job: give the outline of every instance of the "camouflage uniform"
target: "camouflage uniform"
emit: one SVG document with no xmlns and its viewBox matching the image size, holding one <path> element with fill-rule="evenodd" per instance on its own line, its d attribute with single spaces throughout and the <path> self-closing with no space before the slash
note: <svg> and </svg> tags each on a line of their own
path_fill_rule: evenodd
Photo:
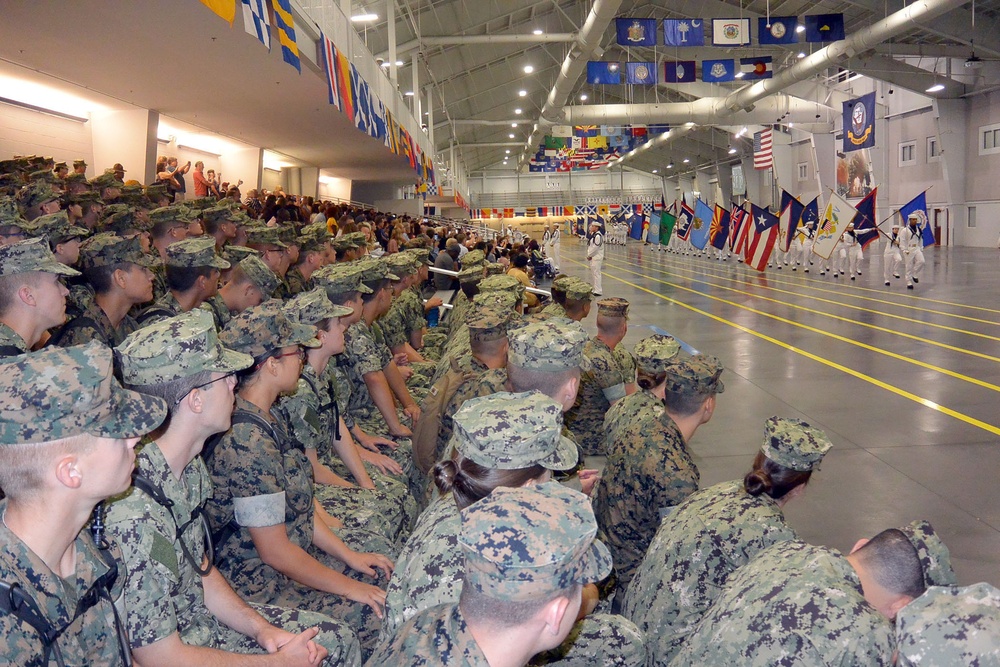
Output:
<svg viewBox="0 0 1000 667">
<path fill-rule="evenodd" d="M 214 239 L 207 237 L 195 237 L 181 240 L 170 244 L 167 248 L 167 265 L 180 268 L 201 268 L 205 267 L 223 270 L 231 268 L 230 263 L 217 254 Z M 182 310 L 172 291 L 168 290 L 137 317 L 138 323 L 142 326 L 179 314 Z"/>
<path fill-rule="evenodd" d="M 601 449 L 605 415 L 614 400 L 618 400 L 625 397 L 625 384 L 631 381 L 627 375 L 627 369 L 623 368 L 612 350 L 601 340 L 594 338 L 587 342 L 584 352 L 591 368 L 582 374 L 579 391 L 574 405 L 566 414 L 566 424 L 586 456 L 605 455 L 609 453 Z"/>
<path fill-rule="evenodd" d="M 909 604 L 898 613 L 896 621 L 898 648 L 898 666 L 903 667 L 966 665 L 981 667 L 1000 667 L 1000 590 L 986 583 L 963 587 L 929 587 L 926 593 Z"/>
<path fill-rule="evenodd" d="M 4 323 L 0 322 L 0 358 L 15 356 L 29 352 L 28 344 L 12 329 Z"/>
<path fill-rule="evenodd" d="M 298 294 L 312 289 L 313 285 L 311 279 L 307 280 L 302 274 L 298 267 L 291 267 L 287 272 L 284 278 L 288 290 L 289 296 L 294 296 Z"/>
<path fill-rule="evenodd" d="M 221 295 L 217 293 L 202 303 L 199 308 L 207 311 L 212 314 L 216 329 L 220 331 L 224 328 L 232 318 L 229 308 L 225 303 Z M 270 295 L 264 294 L 265 300 Z"/>
<path fill-rule="evenodd" d="M 733 573 L 724 589 L 671 663 L 673 667 L 723 665 L 806 667 L 829 666 L 891 666 L 894 646 L 893 628 L 888 620 L 866 602 L 860 580 L 847 559 L 837 551 L 796 541 L 778 543 L 761 552 L 752 562 Z"/>
</svg>

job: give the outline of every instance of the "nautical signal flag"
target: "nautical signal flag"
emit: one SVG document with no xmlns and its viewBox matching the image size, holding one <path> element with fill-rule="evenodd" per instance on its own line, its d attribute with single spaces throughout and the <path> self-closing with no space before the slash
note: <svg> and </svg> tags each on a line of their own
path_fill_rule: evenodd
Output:
<svg viewBox="0 0 1000 667">
<path fill-rule="evenodd" d="M 236 4 L 235 0 L 201 0 L 201 2 L 219 16 L 232 25 L 234 21 L 236 8 Z"/>
<path fill-rule="evenodd" d="M 769 127 L 753 134 L 753 142 L 754 168 L 758 170 L 770 169 L 772 166 L 772 142 L 773 140 L 772 129 Z"/>
<path fill-rule="evenodd" d="M 588 84 L 601 85 L 614 85 L 621 84 L 621 77 L 620 64 L 617 62 L 589 61 L 587 67 L 587 80 Z"/>
<path fill-rule="evenodd" d="M 669 83 L 692 83 L 696 81 L 696 65 L 695 61 L 679 61 L 675 62 L 665 61 L 664 66 L 663 81 Z"/>
<path fill-rule="evenodd" d="M 760 45 L 768 45 L 789 44 L 798 42 L 798 36 L 796 31 L 798 20 L 796 16 L 784 17 L 771 16 L 769 19 L 764 17 L 758 18 L 758 41 Z"/>
<path fill-rule="evenodd" d="M 735 61 L 732 59 L 724 59 L 720 60 L 706 60 L 702 61 L 702 81 L 707 82 L 722 82 L 733 81 L 735 78 Z"/>
<path fill-rule="evenodd" d="M 274 15 L 279 42 L 281 46 L 283 60 L 294 67 L 301 73 L 301 66 L 294 25 L 290 4 L 290 0 L 272 0 Z"/>
<path fill-rule="evenodd" d="M 263 5 L 263 0 L 242 0 L 242 4 L 244 20 L 244 28 L 247 33 L 255 37 L 270 51 L 270 34 L 268 18 L 266 10 Z"/>
<path fill-rule="evenodd" d="M 823 42 L 845 40 L 844 18 L 843 13 L 833 14 L 809 15 L 805 16 L 805 38 L 807 42 Z"/>
<path fill-rule="evenodd" d="M 657 83 L 656 73 L 657 69 L 656 64 L 652 62 L 629 62 L 627 65 L 627 84 L 653 85 Z"/>
<path fill-rule="evenodd" d="M 665 19 L 663 23 L 664 29 L 664 43 L 669 46 L 682 47 L 700 47 L 704 45 L 704 21 L 700 19 Z"/>
<path fill-rule="evenodd" d="M 628 46 L 655 46 L 657 42 L 657 19 L 642 19 L 616 18 L 617 41 L 619 45 Z"/>
<path fill-rule="evenodd" d="M 843 103 L 843 152 L 848 152 L 875 146 L 875 93 L 873 92 L 858 98 Z"/>
<path fill-rule="evenodd" d="M 718 46 L 738 46 L 747 45 L 751 43 L 749 24 L 749 19 L 733 18 L 735 19 L 712 19 L 712 35 L 713 45 Z"/>
<path fill-rule="evenodd" d="M 743 58 L 740 59 L 740 70 L 743 76 L 741 78 L 745 81 L 759 80 L 772 78 L 773 74 L 771 56 L 759 56 L 761 57 Z"/>
</svg>

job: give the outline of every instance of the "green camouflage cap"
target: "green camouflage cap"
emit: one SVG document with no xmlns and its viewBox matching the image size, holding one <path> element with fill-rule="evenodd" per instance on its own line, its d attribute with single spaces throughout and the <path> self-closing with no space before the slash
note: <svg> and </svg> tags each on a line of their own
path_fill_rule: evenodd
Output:
<svg viewBox="0 0 1000 667">
<path fill-rule="evenodd" d="M 371 294 L 372 290 L 361 281 L 362 273 L 357 263 L 347 263 L 329 264 L 315 271 L 311 276 L 317 285 L 322 287 L 327 291 L 328 295 L 333 294 L 337 295 L 355 291 L 364 294 Z"/>
<path fill-rule="evenodd" d="M 19 174 L 27 171 L 30 167 L 29 161 L 22 157 L 23 158 L 17 158 L 0 160 L 0 173 L 4 174 L 13 173 Z"/>
<path fill-rule="evenodd" d="M 561 404 L 538 391 L 520 393 L 501 392 L 468 400 L 454 416 L 454 436 L 456 449 L 464 456 L 487 468 L 505 470 L 521 469 L 539 465 L 551 470 L 564 470 L 574 467 L 578 460 L 578 449 L 573 441 L 562 436 L 563 413 Z"/>
<path fill-rule="evenodd" d="M 28 226 L 28 222 L 22 215 L 15 199 L 11 197 L 0 197 L 0 225 L 5 226 L 17 226 L 23 229 Z"/>
<path fill-rule="evenodd" d="M 32 172 L 27 176 L 30 183 L 44 182 L 54 187 L 56 187 L 60 180 L 52 170 L 46 169 L 36 171 Z"/>
<path fill-rule="evenodd" d="M 395 253 L 385 257 L 384 261 L 389 271 L 402 279 L 417 272 L 417 267 L 412 256 L 404 253 Z"/>
<path fill-rule="evenodd" d="M 78 204 L 84 206 L 88 206 L 96 204 L 103 204 L 103 200 L 100 198 L 99 194 L 89 190 L 75 194 L 70 194 L 65 196 L 65 200 L 69 205 Z"/>
<path fill-rule="evenodd" d="M 102 189 L 112 187 L 121 189 L 120 188 L 124 187 L 124 182 L 118 179 L 113 170 L 107 169 L 104 173 L 90 180 L 91 185 Z"/>
<path fill-rule="evenodd" d="M 68 185 L 72 183 L 80 182 L 87 183 L 88 179 L 84 173 L 71 172 L 62 180 Z"/>
<path fill-rule="evenodd" d="M 349 240 L 342 236 L 332 239 L 331 245 L 335 251 L 343 253 L 354 249 L 355 245 Z"/>
<path fill-rule="evenodd" d="M 508 275 L 499 275 L 487 277 L 483 279 L 480 284 L 480 292 L 506 291 L 516 294 L 518 299 L 523 298 L 524 291 L 524 287 L 515 277 Z"/>
<path fill-rule="evenodd" d="M 298 245 L 298 238 L 296 229 L 290 222 L 277 227 L 279 240 L 289 246 L 294 245 Z"/>
<path fill-rule="evenodd" d="M 152 203 L 157 203 L 164 198 L 169 197 L 166 185 L 162 184 L 151 184 L 146 186 L 145 190 L 145 194 L 148 200 Z"/>
<path fill-rule="evenodd" d="M 120 200 L 126 202 L 135 207 L 146 209 L 149 208 L 150 204 L 142 185 L 137 184 L 135 185 L 126 185 L 121 188 Z"/>
<path fill-rule="evenodd" d="M 487 342 L 501 339 L 507 336 L 507 327 L 514 313 L 508 309 L 501 310 L 487 306 L 477 308 L 475 303 L 466 314 L 466 323 L 469 329 L 470 341 L 475 342 Z"/>
<path fill-rule="evenodd" d="M 666 391 L 674 393 L 708 395 L 720 394 L 724 392 L 724 385 L 720 378 L 724 369 L 720 360 L 708 355 L 699 354 L 671 365 L 667 370 Z"/>
<path fill-rule="evenodd" d="M 356 262 L 361 271 L 361 278 L 363 282 L 373 282 L 385 279 L 394 281 L 399 280 L 398 276 L 390 271 L 386 262 L 382 259 L 367 255 Z"/>
<path fill-rule="evenodd" d="M 151 224 L 156 224 L 172 222 L 178 225 L 187 225 L 191 220 L 187 209 L 179 205 L 171 205 L 151 210 L 148 214 Z"/>
<path fill-rule="evenodd" d="M 554 279 L 551 284 L 551 290 L 566 293 L 574 277 L 568 276 L 562 276 L 562 277 Z"/>
<path fill-rule="evenodd" d="M 476 249 L 478 250 L 470 250 L 459 260 L 463 268 L 474 267 L 478 267 L 482 268 L 486 262 L 486 257 L 484 251 Z"/>
<path fill-rule="evenodd" d="M 294 244 L 299 247 L 301 252 L 314 252 L 325 251 L 325 246 L 326 240 L 325 236 L 320 236 L 316 234 L 304 234 L 297 237 Z"/>
<path fill-rule="evenodd" d="M 609 297 L 597 301 L 598 309 L 598 315 L 603 317 L 622 318 L 628 318 L 629 303 L 626 299 L 619 297 Z"/>
<path fill-rule="evenodd" d="M 111 231 L 120 234 L 125 234 L 131 231 L 149 231 L 152 227 L 152 225 L 140 218 L 132 207 L 127 207 L 123 210 L 119 210 L 104 218 L 103 226 L 106 231 Z M 126 206 L 117 204 L 114 206 Z"/>
<path fill-rule="evenodd" d="M 183 239 L 167 245 L 166 254 L 166 265 L 177 267 L 213 267 L 221 270 L 230 268 L 230 263 L 219 256 L 215 249 L 215 240 L 210 237 L 196 237 Z"/>
<path fill-rule="evenodd" d="M 581 493 L 553 481 L 526 487 L 498 487 L 490 495 L 468 507 L 461 513 L 462 525 L 458 540 L 465 558 L 464 583 L 491 599 L 524 602 L 546 600 L 577 585 L 599 582 L 611 574 L 612 558 L 606 546 L 596 539 L 597 525 L 590 500 Z"/>
<path fill-rule="evenodd" d="M 268 267 L 260 257 L 256 255 L 251 255 L 243 258 L 238 264 L 250 281 L 260 292 L 264 299 L 268 299 L 279 286 L 280 280 L 270 267 Z"/>
<path fill-rule="evenodd" d="M 271 299 L 257 306 L 249 308 L 234 316 L 221 333 L 220 340 L 227 347 L 251 355 L 255 359 L 259 359 L 268 353 L 288 346 L 299 345 L 312 348 L 322 345 L 316 337 L 317 330 L 315 326 L 297 324 L 289 319 L 284 310 L 283 303 L 278 299 Z"/>
<path fill-rule="evenodd" d="M 222 249 L 221 254 L 224 259 L 232 264 L 238 264 L 244 259 L 251 256 L 258 257 L 262 256 L 260 252 L 251 248 L 245 246 L 231 245 L 226 244 Z"/>
<path fill-rule="evenodd" d="M 484 293 L 480 292 L 480 294 L 476 295 L 474 300 L 474 304 L 491 307 L 500 310 L 514 312 L 514 309 L 520 296 L 514 292 L 492 292 Z"/>
<path fill-rule="evenodd" d="M 567 299 L 578 301 L 592 301 L 594 296 L 592 286 L 588 283 L 577 277 L 569 277 L 565 291 Z"/>
<path fill-rule="evenodd" d="M 248 227 L 246 231 L 247 237 L 247 244 L 251 246 L 258 245 L 263 246 L 268 245 L 283 249 L 288 247 L 279 237 L 279 229 L 272 227 L 255 226 L 253 227 Z"/>
<path fill-rule="evenodd" d="M 680 347 L 678 343 L 673 337 L 659 334 L 655 334 L 641 340 L 635 345 L 633 356 L 638 367 L 648 374 L 655 375 L 665 372 L 667 368 L 676 363 Z"/>
<path fill-rule="evenodd" d="M 900 610 L 896 618 L 898 661 L 899 667 L 956 667 L 960 666 L 1000 667 L 1000 590 L 986 582 L 964 587 L 931 587 L 921 596 Z"/>
<path fill-rule="evenodd" d="M 187 203 L 189 208 L 195 211 L 200 211 L 198 216 L 202 221 L 209 222 L 224 222 L 228 221 L 235 222 L 235 217 L 231 208 L 227 206 L 213 206 L 209 208 L 199 209 Z"/>
<path fill-rule="evenodd" d="M 73 160 L 73 164 L 74 168 L 80 166 L 86 167 L 89 166 L 87 162 L 84 159 L 80 158 L 81 159 L 77 159 Z"/>
<path fill-rule="evenodd" d="M 473 266 L 471 267 L 467 267 L 458 272 L 458 279 L 461 284 L 479 284 L 484 280 L 485 276 L 482 266 Z"/>
<path fill-rule="evenodd" d="M 142 436 L 161 424 L 166 414 L 166 404 L 162 399 L 144 395 L 124 389 L 113 376 L 113 351 L 98 341 L 92 341 L 86 345 L 63 348 L 52 346 L 39 351 L 6 359 L 0 366 L 0 377 L 5 378 L 0 390 L 0 444 L 7 445 L 44 442 L 85 434 L 115 439 Z"/>
<path fill-rule="evenodd" d="M 562 372 L 574 368 L 589 369 L 589 363 L 584 355 L 584 348 L 589 338 L 587 334 L 579 323 L 567 320 L 548 320 L 540 322 L 533 322 L 508 332 L 509 343 L 508 356 L 508 363 L 520 368 L 549 372 Z"/>
<path fill-rule="evenodd" d="M 414 258 L 414 262 L 419 266 L 421 264 L 429 266 L 434 264 L 430 257 L 430 250 L 427 248 L 421 245 L 414 247 L 409 245 L 414 241 L 412 240 L 407 243 L 405 252 Z"/>
<path fill-rule="evenodd" d="M 765 420 L 763 444 L 760 451 L 769 459 L 788 469 L 802 472 L 816 470 L 826 453 L 832 448 L 832 443 L 824 432 L 799 419 L 773 416 Z"/>
<path fill-rule="evenodd" d="M 86 228 L 71 224 L 66 211 L 58 211 L 58 212 L 40 216 L 30 223 L 28 231 L 32 236 L 43 236 L 49 239 L 84 238 L 91 233 Z"/>
<path fill-rule="evenodd" d="M 79 265 L 84 270 L 124 263 L 130 263 L 145 267 L 149 267 L 157 263 L 155 258 L 145 254 L 142 250 L 141 243 L 138 237 L 127 239 L 110 232 L 103 232 L 96 235 L 81 243 Z"/>
<path fill-rule="evenodd" d="M 302 228 L 301 233 L 304 236 L 317 236 L 324 242 L 331 236 L 325 222 L 317 221 L 317 222 L 308 224 Z"/>
<path fill-rule="evenodd" d="M 26 209 L 43 204 L 50 201 L 60 199 L 61 194 L 57 191 L 47 182 L 37 182 L 22 188 L 17 198 L 20 205 Z"/>
<path fill-rule="evenodd" d="M 362 232 L 358 231 L 359 232 L 352 232 L 341 236 L 356 248 L 367 247 L 368 243 L 366 235 Z"/>
<path fill-rule="evenodd" d="M 185 200 L 184 204 L 190 209 L 206 213 L 210 210 L 224 208 L 230 210 L 229 206 L 219 201 L 213 196 L 202 197 Z M 198 217 L 205 218 L 204 214 Z"/>
<path fill-rule="evenodd" d="M 924 575 L 924 582 L 926 586 L 952 586 L 957 585 L 957 578 L 951 564 L 949 550 L 928 521 L 917 520 L 900 529 L 907 537 L 916 550 L 919 558 Z"/>
<path fill-rule="evenodd" d="M 419 235 L 418 237 L 412 238 L 406 241 L 402 246 L 407 250 L 417 250 L 426 251 L 426 256 L 429 260 L 430 251 L 428 247 L 428 238 Z"/>
<path fill-rule="evenodd" d="M 189 377 L 204 371 L 217 372 L 227 374 L 250 367 L 253 363 L 253 358 L 246 354 L 227 349 L 220 343 L 213 316 L 208 310 L 197 308 L 179 315 L 155 322 L 134 332 L 115 348 L 121 361 L 123 379 L 126 384 L 146 386 Z"/>
<path fill-rule="evenodd" d="M 354 313 L 354 308 L 335 304 L 331 302 L 324 288 L 317 287 L 312 290 L 300 293 L 286 303 L 285 307 L 286 315 L 295 323 L 307 325 L 315 325 L 322 320 L 330 318 L 339 318 Z"/>
<path fill-rule="evenodd" d="M 79 276 L 80 272 L 58 261 L 53 254 L 46 239 L 39 237 L 34 237 L 12 244 L 0 247 L 0 276 L 5 276 L 31 272 L 42 272 L 68 276 Z"/>
<path fill-rule="evenodd" d="M 505 273 L 507 269 L 503 264 L 497 263 L 485 263 L 485 277 L 493 276 L 497 275 L 501 275 Z"/>
</svg>

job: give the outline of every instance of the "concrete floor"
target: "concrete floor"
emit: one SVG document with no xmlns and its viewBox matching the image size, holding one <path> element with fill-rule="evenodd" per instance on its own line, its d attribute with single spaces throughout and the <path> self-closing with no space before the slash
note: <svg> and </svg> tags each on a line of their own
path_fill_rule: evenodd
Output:
<svg viewBox="0 0 1000 667">
<path fill-rule="evenodd" d="M 659 327 L 702 352 L 722 359 L 726 392 L 720 396 L 714 418 L 697 432 L 691 444 L 704 486 L 743 476 L 761 443 L 763 421 L 770 415 L 797 417 L 825 430 L 835 445 L 803 497 L 785 508 L 788 520 L 804 540 L 848 551 L 857 539 L 919 519 L 928 519 L 947 543 L 961 585 L 984 581 L 1000 586 L 1000 318 L 1000 257 L 995 249 L 931 248 L 925 252 L 927 262 L 921 282 L 910 292 L 899 279 L 889 288 L 882 283 L 881 249 L 867 254 L 857 281 L 782 268 L 761 274 L 737 262 L 659 252 L 631 240 L 627 246 L 608 246 L 604 266 L 604 296 L 623 296 L 631 301 L 629 347 Z M 582 241 L 563 238 L 561 271 L 589 280 Z M 593 332 L 596 308 L 585 323 Z"/>
</svg>

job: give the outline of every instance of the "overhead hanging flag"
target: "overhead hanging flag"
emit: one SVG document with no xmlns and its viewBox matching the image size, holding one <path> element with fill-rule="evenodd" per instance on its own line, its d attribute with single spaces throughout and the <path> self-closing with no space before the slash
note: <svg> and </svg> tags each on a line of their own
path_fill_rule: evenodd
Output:
<svg viewBox="0 0 1000 667">
<path fill-rule="evenodd" d="M 663 80 L 668 83 L 692 83 L 696 81 L 696 65 L 695 61 L 678 61 L 676 62 L 664 61 L 664 75 Z"/>
<path fill-rule="evenodd" d="M 272 4 L 278 36 L 278 40 L 281 46 L 283 60 L 294 67 L 301 73 L 301 65 L 294 26 L 294 21 L 291 11 L 290 0 L 272 0 Z"/>
<path fill-rule="evenodd" d="M 798 42 L 797 27 L 797 16 L 785 16 L 781 17 L 771 16 L 770 19 L 763 17 L 758 17 L 758 42 L 762 45 L 789 44 Z"/>
<path fill-rule="evenodd" d="M 858 241 L 862 248 L 866 248 L 878 238 L 879 234 L 877 227 L 876 216 L 876 206 L 877 186 L 860 202 L 855 207 L 857 213 L 854 219 L 855 231 Z"/>
<path fill-rule="evenodd" d="M 844 16 L 842 13 L 832 14 L 810 15 L 805 16 L 805 42 L 823 42 L 845 40 Z"/>
<path fill-rule="evenodd" d="M 574 136 L 573 127 L 569 125 L 554 125 L 551 130 L 551 137 L 560 137 L 564 138 Z"/>
<path fill-rule="evenodd" d="M 758 56 L 760 57 L 740 58 L 740 69 L 743 81 L 751 81 L 772 78 L 773 74 L 771 56 Z"/>
<path fill-rule="evenodd" d="M 657 19 L 640 19 L 616 18 L 617 41 L 619 45 L 628 46 L 655 46 L 657 42 Z"/>
<path fill-rule="evenodd" d="M 339 111 L 342 107 L 339 96 L 339 92 L 336 80 L 336 49 L 332 42 L 321 31 L 320 40 L 322 60 L 327 80 L 329 103 L 335 106 Z"/>
<path fill-rule="evenodd" d="M 594 137 L 599 134 L 600 128 L 598 125 L 578 125 L 573 127 L 573 136 L 578 137 Z"/>
<path fill-rule="evenodd" d="M 627 65 L 627 84 L 653 85 L 657 83 L 656 76 L 656 64 L 652 62 L 629 62 Z"/>
<path fill-rule="evenodd" d="M 201 0 L 202 3 L 212 11 L 231 25 L 234 22 L 236 10 L 236 0 Z"/>
<path fill-rule="evenodd" d="M 731 221 L 730 212 L 715 203 L 714 210 L 709 236 L 709 242 L 715 248 L 721 250 L 725 248 L 728 238 Z"/>
<path fill-rule="evenodd" d="M 848 152 L 875 146 L 875 93 L 873 92 L 859 98 L 843 102 L 843 152 Z"/>
<path fill-rule="evenodd" d="M 829 259 L 838 244 L 848 224 L 852 222 L 857 212 L 852 205 L 836 193 L 832 193 L 821 222 L 815 236 L 813 246 L 813 253 L 825 259 Z"/>
<path fill-rule="evenodd" d="M 747 226 L 748 230 L 745 257 L 746 264 L 761 272 L 765 270 L 778 237 L 778 218 L 766 208 L 761 208 L 751 203 L 751 211 L 752 219 Z"/>
<path fill-rule="evenodd" d="M 664 45 L 680 47 L 700 47 L 704 45 L 704 21 L 700 19 L 665 19 L 663 23 L 664 29 Z"/>
<path fill-rule="evenodd" d="M 772 168 L 772 145 L 773 137 L 771 128 L 768 127 L 758 132 L 755 132 L 753 136 L 753 145 L 754 167 L 757 170 L 763 170 Z"/>
<path fill-rule="evenodd" d="M 621 77 L 620 64 L 617 62 L 593 61 L 589 61 L 587 65 L 587 83 L 595 85 L 616 85 L 621 83 Z"/>
<path fill-rule="evenodd" d="M 335 83 L 337 90 L 338 98 L 341 104 L 340 108 L 350 122 L 354 122 L 355 114 L 355 110 L 351 86 L 351 72 L 352 66 L 343 52 L 334 47 L 335 67 Z M 398 149 L 395 153 L 399 154 Z M 396 136 L 398 146 L 398 136 L 397 137 Z M 398 135 L 398 128 L 396 134 Z"/>
<path fill-rule="evenodd" d="M 242 4 L 244 23 L 244 28 L 247 33 L 255 37 L 270 51 L 270 35 L 269 22 L 267 12 L 264 6 L 264 0 L 242 0 Z"/>
<path fill-rule="evenodd" d="M 911 215 L 915 215 L 918 219 L 918 229 L 921 229 L 923 244 L 924 247 L 935 244 L 936 240 L 930 222 L 927 209 L 926 198 L 926 191 L 921 193 L 906 204 L 899 211 L 904 225 L 908 225 L 908 220 Z"/>
<path fill-rule="evenodd" d="M 719 60 L 706 60 L 702 61 L 702 80 L 705 82 L 722 82 L 733 81 L 735 78 L 735 70 L 734 59 L 723 59 Z"/>
<path fill-rule="evenodd" d="M 750 38 L 749 19 L 733 18 L 735 19 L 712 19 L 712 29 L 713 45 L 718 46 L 740 46 L 750 44 Z"/>
</svg>

